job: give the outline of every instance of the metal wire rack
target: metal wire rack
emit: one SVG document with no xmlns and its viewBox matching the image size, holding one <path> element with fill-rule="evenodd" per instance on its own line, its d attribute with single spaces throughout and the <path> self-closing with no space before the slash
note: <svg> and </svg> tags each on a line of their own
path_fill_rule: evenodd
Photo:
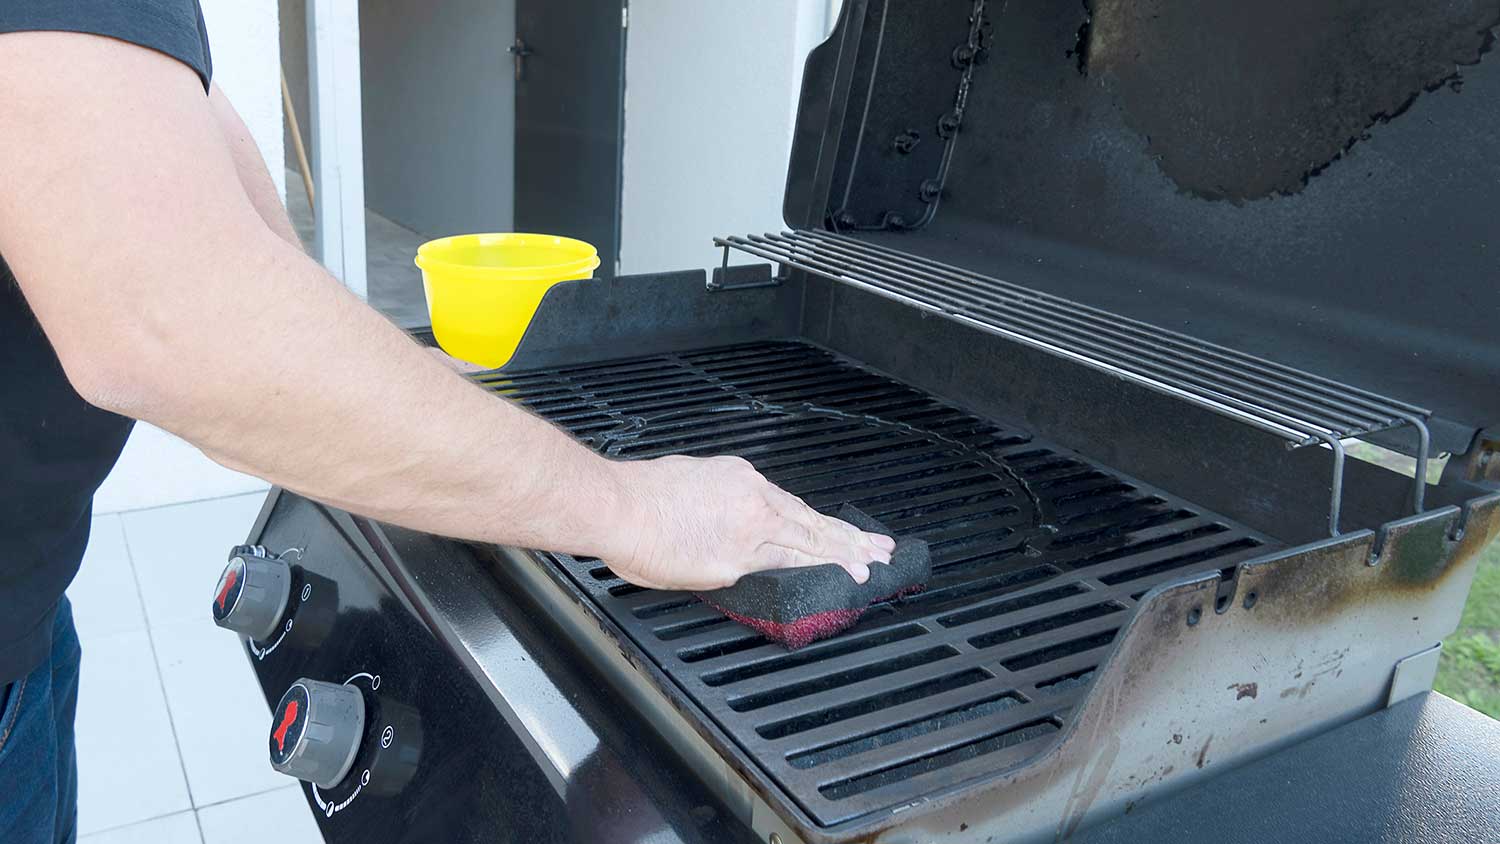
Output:
<svg viewBox="0 0 1500 844">
<path fill-rule="evenodd" d="M 1430 437 L 1427 423 L 1431 411 L 1282 364 L 968 270 L 835 233 L 792 230 L 784 233 L 714 238 L 714 243 L 724 249 L 724 267 L 733 249 L 874 293 L 1122 378 L 1283 438 L 1291 449 L 1322 444 L 1334 453 L 1328 521 L 1331 535 L 1338 535 L 1345 460 L 1343 440 L 1410 426 L 1418 439 L 1412 500 L 1415 513 L 1423 510 Z"/>
</svg>

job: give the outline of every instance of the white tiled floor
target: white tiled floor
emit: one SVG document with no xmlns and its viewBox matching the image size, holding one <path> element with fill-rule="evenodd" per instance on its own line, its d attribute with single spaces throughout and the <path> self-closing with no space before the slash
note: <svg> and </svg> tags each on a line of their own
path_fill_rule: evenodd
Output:
<svg viewBox="0 0 1500 844">
<path fill-rule="evenodd" d="M 230 545 L 244 541 L 265 497 L 262 492 L 248 495 L 202 501 L 121 514 L 148 625 L 153 628 L 183 622 L 207 621 L 206 593 L 211 590 L 223 568 Z"/>
<path fill-rule="evenodd" d="M 209 597 L 230 546 L 244 540 L 263 502 L 266 483 L 219 467 L 171 434 L 139 425 L 121 461 L 97 498 L 90 544 L 79 575 L 69 591 L 84 652 L 77 729 L 79 760 L 79 831 L 86 844 L 232 844 L 268 841 L 297 844 L 322 840 L 297 784 L 271 771 L 265 757 L 264 738 L 271 717 L 236 638 L 212 624 L 207 611 Z"/>
<path fill-rule="evenodd" d="M 85 639 L 75 737 L 80 751 L 79 780 L 79 830 L 84 833 L 137 822 L 192 808 L 178 753 L 169 708 L 161 690 L 148 632 L 144 631 Z"/>
<path fill-rule="evenodd" d="M 83 840 L 92 844 L 201 844 L 197 815 L 194 811 L 185 811 L 139 823 L 85 836 Z"/>
<path fill-rule="evenodd" d="M 133 510 L 265 490 L 268 485 L 259 479 L 223 468 L 205 457 L 195 447 L 158 428 L 143 423 L 137 424 L 114 470 L 95 494 L 95 514 Z"/>
<path fill-rule="evenodd" d="M 206 844 L 253 844 L 313 841 L 320 841 L 315 823 L 299 789 L 280 788 L 274 791 L 203 808 L 198 811 L 201 831 Z"/>
</svg>

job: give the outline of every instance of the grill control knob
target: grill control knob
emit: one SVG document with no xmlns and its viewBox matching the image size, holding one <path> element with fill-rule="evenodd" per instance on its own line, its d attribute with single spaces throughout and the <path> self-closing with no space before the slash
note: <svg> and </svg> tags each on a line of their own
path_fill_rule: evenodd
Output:
<svg viewBox="0 0 1500 844">
<path fill-rule="evenodd" d="M 348 774 L 360 747 L 365 725 L 365 702 L 359 689 L 349 685 L 341 685 L 302 678 L 296 681 L 283 696 L 275 710 L 269 741 L 269 753 L 272 766 L 277 771 L 326 789 L 334 787 Z"/>
<path fill-rule="evenodd" d="M 265 641 L 273 634 L 287 607 L 290 594 L 292 575 L 289 565 L 283 561 L 246 554 L 236 554 L 229 561 L 218 582 L 212 606 L 213 619 L 217 625 L 249 637 L 256 641 Z"/>
</svg>

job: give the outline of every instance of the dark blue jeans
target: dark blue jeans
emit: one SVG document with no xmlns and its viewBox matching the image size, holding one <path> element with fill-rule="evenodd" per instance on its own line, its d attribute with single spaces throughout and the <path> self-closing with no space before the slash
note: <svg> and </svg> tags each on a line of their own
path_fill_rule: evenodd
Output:
<svg viewBox="0 0 1500 844">
<path fill-rule="evenodd" d="M 0 837 L 8 844 L 72 844 L 76 839 L 76 762 L 74 732 L 81 652 L 68 601 L 64 598 L 57 614 L 49 658 L 26 677 L 0 689 Z"/>
</svg>

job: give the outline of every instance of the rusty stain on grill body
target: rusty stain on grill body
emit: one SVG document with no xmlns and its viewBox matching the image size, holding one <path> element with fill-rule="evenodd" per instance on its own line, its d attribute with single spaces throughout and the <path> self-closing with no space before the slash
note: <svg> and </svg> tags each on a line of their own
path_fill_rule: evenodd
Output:
<svg viewBox="0 0 1500 844">
<path fill-rule="evenodd" d="M 1207 756 L 1214 736 L 1211 733 L 1207 738 L 1202 746 L 1199 750 L 1196 757 L 1196 767 L 1200 769 L 1204 768 L 1207 762 Z"/>
<path fill-rule="evenodd" d="M 1402 592 L 1431 592 L 1441 587 L 1448 577 L 1463 570 L 1500 532 L 1500 525 L 1491 520 L 1476 529 L 1466 529 L 1457 541 L 1449 538 L 1449 524 L 1424 517 L 1412 517 L 1385 524 L 1378 534 L 1366 532 L 1367 558 L 1377 544 L 1381 547 L 1378 565 L 1352 570 L 1328 565 L 1339 553 L 1338 543 L 1326 543 L 1302 553 L 1303 559 L 1299 566 L 1289 567 L 1255 586 L 1260 599 L 1257 611 L 1266 613 L 1279 623 L 1297 627 L 1316 626 L 1328 617 L 1340 614 L 1351 605 Z"/>
</svg>

